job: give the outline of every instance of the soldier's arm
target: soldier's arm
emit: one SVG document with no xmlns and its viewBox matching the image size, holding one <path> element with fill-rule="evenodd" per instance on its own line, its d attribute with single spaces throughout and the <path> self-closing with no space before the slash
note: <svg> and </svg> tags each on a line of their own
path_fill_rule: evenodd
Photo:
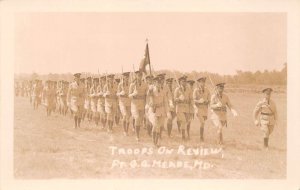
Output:
<svg viewBox="0 0 300 190">
<path fill-rule="evenodd" d="M 198 94 L 198 90 L 196 87 L 193 92 L 193 101 L 196 103 L 200 103 L 199 100 L 200 99 L 197 99 Z"/>
<path fill-rule="evenodd" d="M 216 96 L 218 95 L 214 94 L 211 96 L 210 105 L 210 107 L 214 109 L 214 108 L 218 108 L 219 107 L 218 102 Z"/>
<path fill-rule="evenodd" d="M 228 108 L 232 110 L 233 109 L 234 109 L 232 104 L 230 100 L 226 94 L 226 104 Z"/>
<path fill-rule="evenodd" d="M 254 121 L 258 120 L 258 116 L 261 110 L 261 105 L 262 105 L 260 101 L 255 107 L 253 111 L 253 117 Z"/>
<path fill-rule="evenodd" d="M 176 88 L 174 92 L 174 100 L 175 102 L 179 102 L 180 101 L 179 98 L 179 88 Z"/>
</svg>

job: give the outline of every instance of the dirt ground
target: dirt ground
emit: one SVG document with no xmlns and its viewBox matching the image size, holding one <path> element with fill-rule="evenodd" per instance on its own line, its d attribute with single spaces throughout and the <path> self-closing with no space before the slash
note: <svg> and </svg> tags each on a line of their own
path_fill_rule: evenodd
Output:
<svg viewBox="0 0 300 190">
<path fill-rule="evenodd" d="M 274 94 L 272 99 L 276 101 L 279 117 L 279 122 L 271 136 L 269 144 L 269 150 L 262 150 L 262 132 L 253 124 L 252 113 L 254 107 L 261 95 L 257 94 L 236 94 L 228 94 L 239 115 L 235 118 L 228 114 L 228 127 L 224 129 L 224 147 L 216 146 L 216 130 L 208 119 L 205 129 L 205 140 L 204 144 L 199 144 L 199 123 L 197 119 L 192 122 L 191 131 L 191 140 L 185 143 L 182 142 L 175 123 L 173 127 L 173 138 L 169 139 L 164 131 L 161 143 L 163 147 L 158 150 L 163 151 L 164 147 L 175 150 L 169 154 L 159 154 L 157 148 L 153 147 L 151 139 L 147 134 L 145 129 L 141 129 L 141 141 L 137 143 L 131 129 L 128 137 L 124 136 L 120 126 L 115 126 L 112 135 L 85 120 L 80 129 L 73 129 L 73 121 L 70 115 L 64 116 L 55 113 L 48 118 L 44 107 L 40 106 L 35 112 L 26 97 L 15 97 L 14 136 L 14 174 L 16 179 L 40 179 L 63 178 L 94 178 L 98 179 L 117 178 L 195 178 L 222 179 L 271 179 L 286 178 L 286 161 L 287 111 L 286 94 Z M 185 145 L 185 149 L 194 148 L 193 150 L 216 150 L 215 154 L 205 155 L 184 155 L 178 153 L 178 149 L 181 145 Z M 192 164 L 201 162 L 203 166 L 193 168 L 170 165 L 167 169 L 163 163 L 182 163 L 182 161 Z M 113 155 L 110 146 L 126 149 L 127 155 Z M 126 167 L 112 167 L 113 159 L 126 162 Z M 147 150 L 149 154 L 139 153 L 134 155 L 130 154 L 131 149 L 142 150 Z M 137 160 L 138 165 L 127 165 Z M 148 165 L 139 165 L 147 161 Z M 186 150 L 186 154 L 193 153 Z M 155 160 L 156 164 L 152 165 Z"/>
</svg>

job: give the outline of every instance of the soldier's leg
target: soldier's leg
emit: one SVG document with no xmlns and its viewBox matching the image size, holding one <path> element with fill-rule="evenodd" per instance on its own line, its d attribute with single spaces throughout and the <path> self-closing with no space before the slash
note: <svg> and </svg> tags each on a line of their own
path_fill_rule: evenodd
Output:
<svg viewBox="0 0 300 190">
<path fill-rule="evenodd" d="M 223 143 L 223 136 L 222 132 L 223 124 L 220 120 L 217 132 L 218 136 L 218 144 L 222 145 Z"/>
<path fill-rule="evenodd" d="M 204 122 L 200 122 L 200 141 L 203 142 L 204 140 Z"/>
<path fill-rule="evenodd" d="M 135 119 L 135 126 L 134 124 L 135 128 L 136 136 L 136 140 L 139 141 L 140 139 L 140 127 L 143 119 L 142 114 L 143 113 L 139 110 L 140 111 L 137 111 Z"/>
</svg>

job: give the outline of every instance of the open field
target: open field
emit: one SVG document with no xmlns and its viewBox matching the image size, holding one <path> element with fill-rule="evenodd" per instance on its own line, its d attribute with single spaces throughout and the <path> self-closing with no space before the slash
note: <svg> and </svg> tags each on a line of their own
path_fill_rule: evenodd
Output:
<svg viewBox="0 0 300 190">
<path fill-rule="evenodd" d="M 279 117 L 279 122 L 270 139 L 270 147 L 268 151 L 262 149 L 262 132 L 253 124 L 252 115 L 253 109 L 261 94 L 228 94 L 240 117 L 234 118 L 229 114 L 228 127 L 224 129 L 224 140 L 225 146 L 219 154 L 205 156 L 201 155 L 184 155 L 173 153 L 169 155 L 159 154 L 152 144 L 151 138 L 146 134 L 146 130 L 141 129 L 141 142 L 137 143 L 131 130 L 128 137 L 123 136 L 122 127 L 114 126 L 114 133 L 110 134 L 93 125 L 89 125 L 87 121 L 83 121 L 81 129 L 73 129 L 73 122 L 69 114 L 65 117 L 55 113 L 47 118 L 44 106 L 34 111 L 27 98 L 15 97 L 14 142 L 14 174 L 17 179 L 39 179 L 62 178 L 95 178 L 99 179 L 114 178 L 181 178 L 240 179 L 270 179 L 286 177 L 286 157 L 287 115 L 286 94 L 274 94 L 272 99 L 276 101 Z M 182 144 L 176 124 L 173 128 L 173 139 L 168 139 L 165 131 L 161 145 L 177 151 L 178 147 L 183 144 L 188 147 L 219 148 L 216 144 L 216 130 L 208 120 L 205 130 L 205 144 L 199 144 L 199 133 L 198 120 L 194 119 L 191 128 L 191 140 Z M 187 161 L 192 162 L 197 159 L 209 163 L 212 167 L 208 169 L 166 168 L 153 167 L 149 168 L 111 168 L 113 159 L 129 162 L 133 160 L 144 160 Z M 109 146 L 116 146 L 122 148 L 153 148 L 154 153 L 149 155 L 145 154 L 131 155 L 112 155 Z"/>
</svg>

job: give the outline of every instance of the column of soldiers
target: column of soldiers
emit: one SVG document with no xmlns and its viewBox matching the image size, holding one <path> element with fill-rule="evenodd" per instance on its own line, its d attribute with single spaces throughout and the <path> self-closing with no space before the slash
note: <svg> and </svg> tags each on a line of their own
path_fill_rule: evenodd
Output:
<svg viewBox="0 0 300 190">
<path fill-rule="evenodd" d="M 199 141 L 204 143 L 204 130 L 209 114 L 213 124 L 216 127 L 217 139 L 218 144 L 223 145 L 223 130 L 227 125 L 227 115 L 228 109 L 234 116 L 238 115 L 229 98 L 224 92 L 225 83 L 217 83 L 213 91 L 206 86 L 206 77 L 201 77 L 195 80 L 187 80 L 187 76 L 182 76 L 178 78 L 166 78 L 164 73 L 154 76 L 150 75 L 146 75 L 141 71 L 137 71 L 133 73 L 128 72 L 122 73 L 121 78 L 116 78 L 114 74 L 102 76 L 82 78 L 80 73 L 74 74 L 74 81 L 70 83 L 66 81 L 61 81 L 57 82 L 48 80 L 42 85 L 42 80 L 36 80 L 28 83 L 30 101 L 36 110 L 41 103 L 46 107 L 47 116 L 56 111 L 60 114 L 65 116 L 69 110 L 74 120 L 74 128 L 76 129 L 80 127 L 83 120 L 86 118 L 90 124 L 92 121 L 96 126 L 100 125 L 102 129 L 106 129 L 108 133 L 113 133 L 114 126 L 121 124 L 125 136 L 129 135 L 130 122 L 136 138 L 139 143 L 141 129 L 145 128 L 152 138 L 154 146 L 160 146 L 165 123 L 167 128 L 167 136 L 172 139 L 172 133 L 173 125 L 177 120 L 177 127 L 183 141 L 190 140 L 190 135 L 191 123 L 195 116 L 199 121 Z M 263 132 L 264 148 L 268 147 L 269 137 L 273 130 L 277 120 L 277 113 L 275 104 L 271 99 L 272 88 L 267 88 L 263 90 L 264 96 L 263 100 L 259 101 L 254 110 L 254 120 L 255 125 L 260 126 Z M 21 92 L 18 85 L 16 87 L 16 95 Z"/>
</svg>

